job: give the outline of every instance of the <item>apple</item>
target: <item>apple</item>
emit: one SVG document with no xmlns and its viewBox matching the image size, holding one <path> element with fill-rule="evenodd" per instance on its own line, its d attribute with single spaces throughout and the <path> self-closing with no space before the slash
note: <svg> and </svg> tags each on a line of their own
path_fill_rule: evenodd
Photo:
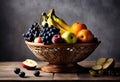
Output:
<svg viewBox="0 0 120 82">
<path fill-rule="evenodd" d="M 67 31 L 63 33 L 61 37 L 65 40 L 66 43 L 71 44 L 76 43 L 77 42 L 77 38 L 76 38 L 75 34 L 69 31 Z"/>
<path fill-rule="evenodd" d="M 86 29 L 82 29 L 82 30 L 78 32 L 77 37 L 78 41 L 83 42 L 92 42 L 94 37 L 94 36 L 90 30 Z"/>
<path fill-rule="evenodd" d="M 42 38 L 41 37 L 37 37 L 34 39 L 34 43 L 42 43 Z"/>
<path fill-rule="evenodd" d="M 55 34 L 52 38 L 52 43 L 55 43 L 53 44 L 57 43 L 61 43 L 63 40 L 60 34 Z"/>
<path fill-rule="evenodd" d="M 22 62 L 22 66 L 27 69 L 35 69 L 38 64 L 37 63 L 37 62 L 31 59 L 26 59 L 26 60 Z"/>
</svg>

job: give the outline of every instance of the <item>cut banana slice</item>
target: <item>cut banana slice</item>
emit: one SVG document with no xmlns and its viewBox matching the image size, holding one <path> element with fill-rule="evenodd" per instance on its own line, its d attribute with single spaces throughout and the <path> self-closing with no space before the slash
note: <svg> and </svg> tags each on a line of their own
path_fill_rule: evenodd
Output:
<svg viewBox="0 0 120 82">
<path fill-rule="evenodd" d="M 102 65 L 95 65 L 91 67 L 93 68 L 91 69 L 96 70 L 101 70 L 102 69 Z"/>
<path fill-rule="evenodd" d="M 107 60 L 103 65 L 103 69 L 106 69 L 114 67 L 114 63 L 115 63 L 113 58 L 108 58 Z"/>
<path fill-rule="evenodd" d="M 102 65 L 106 62 L 107 58 L 100 58 L 96 61 L 96 65 Z"/>
</svg>

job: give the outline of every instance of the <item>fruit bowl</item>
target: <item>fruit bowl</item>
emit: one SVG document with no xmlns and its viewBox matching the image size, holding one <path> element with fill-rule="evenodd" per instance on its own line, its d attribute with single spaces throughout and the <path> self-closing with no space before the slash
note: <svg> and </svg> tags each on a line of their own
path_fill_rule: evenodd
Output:
<svg viewBox="0 0 120 82">
<path fill-rule="evenodd" d="M 46 66 L 41 67 L 41 70 L 45 72 L 78 72 L 81 68 L 82 67 L 77 64 L 77 62 L 83 61 L 85 59 L 96 49 L 101 42 L 99 41 L 91 43 L 81 43 L 71 44 L 61 43 L 57 44 L 45 45 L 41 43 L 36 43 L 25 41 L 25 42 L 28 47 L 37 58 L 43 61 L 45 61 L 49 63 L 50 64 L 44 65 Z"/>
</svg>

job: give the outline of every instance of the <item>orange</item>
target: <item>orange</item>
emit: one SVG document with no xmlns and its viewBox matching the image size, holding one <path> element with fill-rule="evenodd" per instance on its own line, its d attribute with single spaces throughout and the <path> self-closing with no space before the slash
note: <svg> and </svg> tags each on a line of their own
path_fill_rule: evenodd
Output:
<svg viewBox="0 0 120 82">
<path fill-rule="evenodd" d="M 90 30 L 86 29 L 83 29 L 79 31 L 77 35 L 77 37 L 78 41 L 83 42 L 92 42 L 94 37 L 94 36 Z"/>
<path fill-rule="evenodd" d="M 77 37 L 78 32 L 83 29 L 87 29 L 86 25 L 82 23 L 76 22 L 72 24 L 71 30 Z"/>
</svg>

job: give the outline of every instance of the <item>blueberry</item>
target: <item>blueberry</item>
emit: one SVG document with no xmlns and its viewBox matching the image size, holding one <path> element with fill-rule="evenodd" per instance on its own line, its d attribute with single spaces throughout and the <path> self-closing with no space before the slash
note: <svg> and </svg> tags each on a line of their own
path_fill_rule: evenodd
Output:
<svg viewBox="0 0 120 82">
<path fill-rule="evenodd" d="M 52 37 L 52 34 L 50 33 L 47 35 L 50 37 Z"/>
<path fill-rule="evenodd" d="M 47 40 L 50 38 L 48 37 L 50 36 L 46 35 L 45 38 Z"/>
<path fill-rule="evenodd" d="M 34 33 L 35 33 L 35 30 L 32 30 L 29 32 Z"/>
<path fill-rule="evenodd" d="M 40 72 L 39 71 L 35 71 L 34 74 L 34 76 L 39 76 Z"/>
<path fill-rule="evenodd" d="M 46 31 L 46 29 L 42 29 L 42 32 L 45 33 Z"/>
<path fill-rule="evenodd" d="M 53 30 L 56 30 L 55 26 L 54 28 L 53 26 Z"/>
<path fill-rule="evenodd" d="M 32 30 L 36 31 L 34 30 L 36 30 L 35 26 Z"/>
<path fill-rule="evenodd" d="M 21 77 L 25 77 L 25 72 L 20 72 L 19 75 Z"/>
<path fill-rule="evenodd" d="M 34 37 L 38 37 L 39 36 L 39 32 L 37 30 L 36 32 L 35 30 Z"/>
<path fill-rule="evenodd" d="M 46 31 L 49 31 L 49 28 L 46 28 Z"/>
<path fill-rule="evenodd" d="M 51 32 L 52 35 L 55 35 L 55 32 Z"/>
<path fill-rule="evenodd" d="M 54 30 L 51 28 L 48 30 L 51 32 Z"/>
<path fill-rule="evenodd" d="M 47 34 L 45 33 L 43 34 L 44 38 Z"/>
<path fill-rule="evenodd" d="M 45 37 L 43 35 L 42 39 L 43 43 L 45 41 Z"/>
<path fill-rule="evenodd" d="M 20 70 L 20 68 L 15 68 L 14 71 L 16 74 L 19 74 Z"/>
<path fill-rule="evenodd" d="M 44 43 L 48 45 L 52 43 L 52 42 L 48 40 Z"/>
<path fill-rule="evenodd" d="M 27 31 L 26 36 L 28 34 L 29 36 L 30 32 L 31 31 Z"/>
<path fill-rule="evenodd" d="M 40 32 L 39 35 L 41 37 L 44 35 L 42 34 L 44 33 Z"/>
<path fill-rule="evenodd" d="M 31 31 L 33 29 L 29 28 L 28 31 Z"/>
</svg>

